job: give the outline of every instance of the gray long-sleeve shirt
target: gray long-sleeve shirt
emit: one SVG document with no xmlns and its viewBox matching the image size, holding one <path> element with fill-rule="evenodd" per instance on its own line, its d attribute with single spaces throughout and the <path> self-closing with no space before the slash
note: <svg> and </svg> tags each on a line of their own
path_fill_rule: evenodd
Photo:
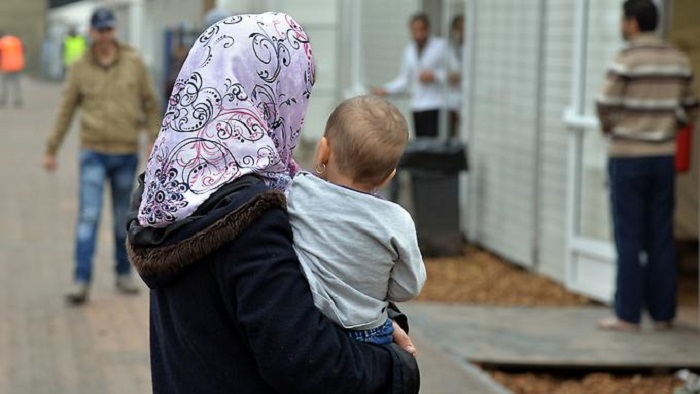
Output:
<svg viewBox="0 0 700 394">
<path fill-rule="evenodd" d="M 418 295 L 426 279 L 425 267 L 418 246 L 414 223 L 408 212 L 393 202 L 327 182 L 309 173 L 303 172 L 295 177 L 288 194 L 288 209 L 294 236 L 294 245 L 304 273 L 309 281 L 315 304 L 325 315 L 337 324 L 347 329 L 361 330 L 379 327 L 387 318 L 386 307 L 389 301 L 407 301 Z"/>
</svg>

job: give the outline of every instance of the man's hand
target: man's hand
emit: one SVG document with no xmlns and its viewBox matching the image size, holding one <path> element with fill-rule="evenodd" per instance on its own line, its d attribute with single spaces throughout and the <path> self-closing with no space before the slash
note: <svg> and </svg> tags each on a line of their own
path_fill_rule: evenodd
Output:
<svg viewBox="0 0 700 394">
<path fill-rule="evenodd" d="M 377 96 L 384 97 L 387 95 L 387 91 L 383 88 L 379 87 L 371 87 L 371 92 L 372 94 Z"/>
<path fill-rule="evenodd" d="M 414 356 L 417 354 L 417 350 L 413 344 L 412 341 L 406 332 L 394 321 L 392 321 L 393 326 L 394 330 L 393 334 L 392 334 L 394 342 L 410 354 Z"/>
<path fill-rule="evenodd" d="M 46 171 L 51 172 L 55 171 L 57 167 L 57 161 L 55 155 L 46 153 L 43 159 L 43 167 Z"/>
<path fill-rule="evenodd" d="M 459 85 L 461 82 L 461 73 L 457 72 L 451 72 L 448 78 L 450 84 L 455 85 Z"/>
<path fill-rule="evenodd" d="M 435 80 L 435 76 L 433 72 L 429 70 L 422 70 L 419 75 L 419 80 L 423 83 L 433 83 Z"/>
</svg>

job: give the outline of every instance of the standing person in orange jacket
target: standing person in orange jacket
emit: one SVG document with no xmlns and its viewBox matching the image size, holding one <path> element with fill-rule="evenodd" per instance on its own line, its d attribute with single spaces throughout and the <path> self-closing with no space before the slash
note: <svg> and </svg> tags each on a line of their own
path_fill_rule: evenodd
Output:
<svg viewBox="0 0 700 394">
<path fill-rule="evenodd" d="M 0 33 L 0 71 L 2 74 L 2 90 L 0 98 L 0 107 L 4 107 L 7 103 L 10 88 L 14 89 L 14 102 L 16 107 L 22 106 L 22 98 L 20 82 L 20 77 L 24 67 L 24 49 L 21 40 L 15 36 Z"/>
</svg>

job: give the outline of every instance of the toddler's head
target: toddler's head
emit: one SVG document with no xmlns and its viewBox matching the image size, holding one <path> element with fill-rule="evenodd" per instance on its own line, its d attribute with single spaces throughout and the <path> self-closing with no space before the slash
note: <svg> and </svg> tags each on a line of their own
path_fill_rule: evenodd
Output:
<svg viewBox="0 0 700 394">
<path fill-rule="evenodd" d="M 344 101 L 333 111 L 327 122 L 324 136 L 319 143 L 315 160 L 317 172 L 328 181 L 365 191 L 370 191 L 388 182 L 392 177 L 408 142 L 408 128 L 406 120 L 397 108 L 386 100 L 375 96 L 359 96 Z"/>
</svg>

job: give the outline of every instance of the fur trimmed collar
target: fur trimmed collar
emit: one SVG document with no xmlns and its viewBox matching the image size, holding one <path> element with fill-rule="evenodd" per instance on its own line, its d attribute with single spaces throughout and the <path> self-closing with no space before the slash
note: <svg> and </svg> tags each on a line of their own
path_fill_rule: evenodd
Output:
<svg viewBox="0 0 700 394">
<path fill-rule="evenodd" d="M 210 254 L 225 244 L 233 240 L 253 222 L 269 209 L 280 207 L 286 210 L 286 200 L 283 193 L 275 190 L 270 190 L 255 196 L 232 212 L 226 215 L 209 226 L 186 239 L 177 243 L 159 247 L 146 247 L 134 245 L 131 241 L 127 240 L 127 252 L 130 260 L 140 275 L 145 276 L 164 274 L 176 274 L 189 265 Z"/>
</svg>

